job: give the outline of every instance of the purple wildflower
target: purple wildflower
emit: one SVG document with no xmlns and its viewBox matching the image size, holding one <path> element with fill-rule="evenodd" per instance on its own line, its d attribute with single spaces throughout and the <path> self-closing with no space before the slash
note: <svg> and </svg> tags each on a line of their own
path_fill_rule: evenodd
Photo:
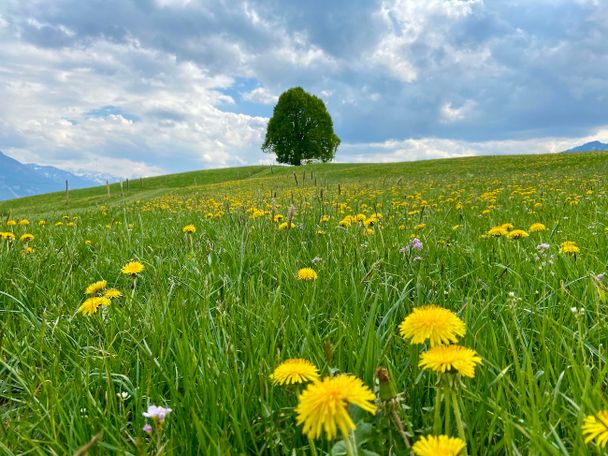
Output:
<svg viewBox="0 0 608 456">
<path fill-rule="evenodd" d="M 409 244 L 410 248 L 415 250 L 420 251 L 423 249 L 423 244 L 420 239 L 416 238 L 415 238 L 411 240 Z"/>
<path fill-rule="evenodd" d="M 143 427 L 143 431 L 147 433 L 151 433 L 152 431 L 152 426 L 150 424 L 146 423 Z"/>
<path fill-rule="evenodd" d="M 173 410 L 170 408 L 166 408 L 158 406 L 153 405 L 149 405 L 147 411 L 142 413 L 143 416 L 147 418 L 151 418 L 160 422 L 160 423 L 164 422 L 166 416 Z"/>
</svg>

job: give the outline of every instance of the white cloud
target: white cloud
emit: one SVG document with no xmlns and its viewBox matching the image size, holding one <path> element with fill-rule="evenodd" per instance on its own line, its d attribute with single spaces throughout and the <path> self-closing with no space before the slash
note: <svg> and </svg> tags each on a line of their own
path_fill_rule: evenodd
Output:
<svg viewBox="0 0 608 456">
<path fill-rule="evenodd" d="M 448 102 L 444 103 L 441 107 L 440 112 L 441 121 L 445 123 L 450 123 L 460 121 L 465 119 L 469 117 L 473 111 L 476 104 L 474 100 L 468 100 L 459 107 L 454 107 L 452 102 Z"/>
<path fill-rule="evenodd" d="M 10 136 L 26 145 L 13 150 L 29 149 L 28 160 L 42 164 L 61 165 L 73 169 L 92 169 L 129 177 L 205 167 L 230 166 L 253 161 L 261 155 L 260 148 L 267 119 L 221 111 L 219 106 L 234 101 L 221 91 L 232 86 L 233 78 L 220 74 L 208 74 L 206 70 L 189 61 L 176 62 L 172 56 L 157 50 L 145 48 L 135 41 L 123 44 L 98 39 L 85 48 L 44 49 L 17 41 L 0 43 L 0 57 L 4 57 L 5 71 L 0 71 L 0 98 L 4 101 L 0 107 L 0 136 Z M 86 115 L 104 106 L 116 107 L 119 111 L 104 115 Z M 147 67 L 147 74 L 140 73 L 139 67 Z"/>
<path fill-rule="evenodd" d="M 434 138 L 391 140 L 375 143 L 353 144 L 341 144 L 336 157 L 338 162 L 355 162 L 359 163 L 372 162 L 380 162 L 384 163 L 406 161 L 488 155 L 527 154 L 557 153 L 590 141 L 599 140 L 604 142 L 608 140 L 608 125 L 589 136 L 578 138 L 544 137 L 522 140 L 501 140 L 473 142 Z"/>
<path fill-rule="evenodd" d="M 253 102 L 258 103 L 270 105 L 274 104 L 278 101 L 278 96 L 273 94 L 267 89 L 263 87 L 259 87 L 249 92 L 243 94 L 243 99 Z"/>
</svg>

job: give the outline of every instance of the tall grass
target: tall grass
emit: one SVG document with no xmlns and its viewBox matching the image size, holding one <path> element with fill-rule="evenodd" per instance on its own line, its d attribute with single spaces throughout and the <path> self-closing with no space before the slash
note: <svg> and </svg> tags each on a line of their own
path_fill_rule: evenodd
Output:
<svg viewBox="0 0 608 456">
<path fill-rule="evenodd" d="M 310 451 L 309 443 L 294 422 L 295 390 L 271 386 L 268 376 L 281 361 L 294 357 L 310 359 L 326 374 L 350 372 L 375 389 L 375 368 L 387 367 L 402 396 L 402 414 L 413 441 L 432 431 L 436 376 L 417 367 L 421 349 L 399 338 L 397 327 L 413 307 L 433 302 L 456 312 L 468 325 L 464 342 L 484 358 L 473 379 L 464 379 L 460 397 L 469 454 L 601 454 L 581 438 L 582 418 L 608 406 L 605 393 L 607 332 L 606 303 L 601 294 L 608 257 L 607 155 L 597 154 L 551 156 L 485 158 L 392 165 L 316 165 L 298 171 L 296 187 L 291 168 L 262 169 L 246 175 L 233 170 L 209 180 L 174 177 L 166 184 L 158 177 L 153 188 L 132 186 L 128 193 L 108 199 L 103 189 L 75 193 L 67 207 L 59 195 L 2 203 L 2 231 L 15 230 L 17 241 L 0 240 L 0 454 L 71 454 L 100 433 L 90 450 L 92 454 L 143 454 L 156 452 L 155 442 L 141 429 L 146 421 L 142 414 L 150 403 L 172 407 L 162 438 L 165 454 L 293 454 Z M 396 427 L 380 414 L 375 417 L 353 414 L 373 426 L 360 425 L 363 447 L 379 454 L 405 454 Z M 88 284 L 103 278 L 125 295 L 89 318 L 76 313 Z M 484 236 L 491 227 L 508 222 L 526 230 L 533 222 L 545 223 L 547 230 L 517 241 Z M 370 235 L 357 223 L 346 229 L 337 224 L 347 214 L 383 214 Z M 134 258 L 146 266 L 136 283 L 121 274 L 120 267 Z M 286 213 L 294 205 L 296 229 L 280 230 L 270 215 Z M 296 280 L 296 271 L 305 265 L 316 269 L 319 279 L 310 283 Z M 418 261 L 410 251 L 399 251 L 415 236 L 425 244 Z M 578 256 L 559 253 L 559 244 L 572 239 L 582 248 Z M 33 253 L 26 254 L 18 238 L 24 231 L 34 233 Z M 7 219 L 29 219 L 30 226 L 6 227 Z M 335 442 L 317 441 L 318 453 L 330 452 Z M 192 222 L 198 231 L 186 236 L 181 227 Z M 536 250 L 539 243 L 551 244 L 546 254 Z M 252 207 L 268 213 L 252 219 Z M 318 222 L 325 213 L 331 221 Z"/>
</svg>

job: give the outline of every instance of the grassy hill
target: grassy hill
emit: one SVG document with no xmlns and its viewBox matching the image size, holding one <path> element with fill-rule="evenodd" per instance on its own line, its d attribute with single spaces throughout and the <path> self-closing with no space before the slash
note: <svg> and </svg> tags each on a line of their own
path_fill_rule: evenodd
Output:
<svg viewBox="0 0 608 456">
<path fill-rule="evenodd" d="M 599 454 L 608 406 L 606 395 L 608 314 L 608 153 L 484 157 L 389 164 L 324 164 L 301 167 L 245 167 L 162 176 L 112 187 L 109 198 L 104 187 L 54 194 L 0 202 L 0 454 L 96 454 L 161 455 L 410 454 L 408 447 L 431 435 L 448 435 L 473 455 L 546 455 Z"/>
<path fill-rule="evenodd" d="M 562 173 L 568 175 L 575 169 L 588 168 L 608 170 L 608 153 L 594 152 L 574 156 L 562 154 L 499 156 L 490 156 L 380 164 L 317 164 L 298 167 L 272 166 L 251 166 L 197 171 L 132 180 L 127 184 L 111 183 L 109 195 L 106 186 L 70 191 L 67 202 L 64 191 L 0 202 L 0 216 L 15 213 L 56 213 L 102 205 L 114 205 L 136 200 L 143 201 L 165 194 L 191 192 L 212 191 L 217 184 L 239 183 L 242 188 L 258 188 L 266 190 L 295 186 L 294 172 L 300 186 L 316 185 L 320 187 L 358 180 L 367 181 L 385 178 L 407 180 L 436 177 L 440 179 L 447 175 L 457 179 L 473 176 L 506 176 L 512 174 L 541 172 L 550 175 Z"/>
</svg>

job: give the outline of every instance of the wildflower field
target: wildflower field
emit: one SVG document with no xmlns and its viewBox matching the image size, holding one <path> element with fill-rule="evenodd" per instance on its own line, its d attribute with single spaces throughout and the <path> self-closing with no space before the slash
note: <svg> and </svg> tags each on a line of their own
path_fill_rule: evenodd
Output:
<svg viewBox="0 0 608 456">
<path fill-rule="evenodd" d="M 607 356 L 608 154 L 592 153 L 458 159 L 383 165 L 328 164 L 299 167 L 248 167 L 166 176 L 93 189 L 28 198 L 0 203 L 0 454 L 194 454 L 527 455 L 603 454 L 608 437 Z"/>
</svg>

